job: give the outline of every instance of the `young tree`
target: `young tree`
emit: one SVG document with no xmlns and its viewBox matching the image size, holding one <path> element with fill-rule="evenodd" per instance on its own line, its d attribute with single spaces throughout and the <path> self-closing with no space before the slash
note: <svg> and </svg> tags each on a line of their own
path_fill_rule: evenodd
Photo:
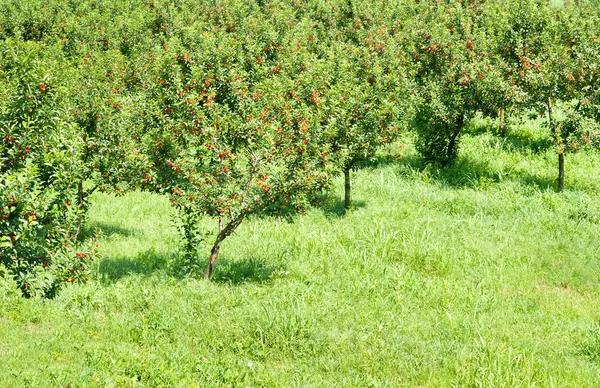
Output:
<svg viewBox="0 0 600 388">
<path fill-rule="evenodd" d="M 155 122 L 147 137 L 147 150 L 154 165 L 146 181 L 153 189 L 166 193 L 180 213 L 184 235 L 184 253 L 190 266 L 194 266 L 198 242 L 203 232 L 197 227 L 200 216 L 216 217 L 218 227 L 205 272 L 204 279 L 210 279 L 223 241 L 237 229 L 246 217 L 253 215 L 292 215 L 305 210 L 311 196 L 328 186 L 329 174 L 327 170 L 328 152 L 319 127 L 320 92 L 314 83 L 311 68 L 317 66 L 307 58 L 299 60 L 296 48 L 284 47 L 281 38 L 265 24 L 250 20 L 246 27 L 237 25 L 235 35 L 224 29 L 204 36 L 200 42 L 187 44 L 170 41 L 171 50 L 165 52 L 155 84 L 155 111 L 151 113 Z"/>
<path fill-rule="evenodd" d="M 495 28 L 494 19 L 489 17 L 486 1 L 466 2 L 456 1 L 439 10 L 436 2 L 425 2 L 419 13 L 419 18 L 410 30 L 405 39 L 407 48 L 411 58 L 418 102 L 411 126 L 418 132 L 417 149 L 427 161 L 436 162 L 443 166 L 450 166 L 457 159 L 460 137 L 464 128 L 478 111 L 485 116 L 498 117 L 511 107 L 518 92 L 504 79 L 498 58 L 493 54 L 490 30 Z"/>
<path fill-rule="evenodd" d="M 475 55 L 471 34 L 472 23 L 459 4 L 455 8 L 447 7 L 454 12 L 438 14 L 424 6 L 422 14 L 425 19 L 418 22 L 407 43 L 411 55 L 418 100 L 416 112 L 411 124 L 418 134 L 417 149 L 427 161 L 437 162 L 444 166 L 449 166 L 457 158 L 459 139 L 463 128 L 477 111 L 476 90 L 474 86 L 477 80 L 475 76 Z"/>
<path fill-rule="evenodd" d="M 344 176 L 344 207 L 347 211 L 351 206 L 351 171 L 361 163 L 370 160 L 381 147 L 396 140 L 409 115 L 410 96 L 404 71 L 404 56 L 399 54 L 399 46 L 393 36 L 399 32 L 393 15 L 389 14 L 390 10 L 381 4 L 364 4 L 348 0 L 328 4 L 308 14 L 312 23 L 311 36 L 318 36 L 319 44 L 309 47 L 310 53 L 326 60 L 327 68 L 321 75 L 323 85 L 321 98 L 323 115 L 322 124 L 329 145 Z"/>
<path fill-rule="evenodd" d="M 391 143 L 398 138 L 401 128 L 400 119 L 407 117 L 409 98 L 401 75 L 380 57 L 369 49 L 341 43 L 331 55 L 332 80 L 324 94 L 324 128 L 328 137 L 327 141 L 340 165 L 344 175 L 344 207 L 347 211 L 351 206 L 351 170 L 355 169 L 358 163 L 370 160 L 383 145 Z M 383 45 L 378 50 L 384 50 Z"/>
<path fill-rule="evenodd" d="M 115 49 L 105 51 L 91 51 L 80 59 L 74 59 L 68 62 L 69 67 L 63 73 L 65 87 L 64 106 L 82 144 L 80 156 L 80 173 L 74 183 L 77 189 L 77 199 L 76 204 L 79 214 L 72 238 L 76 240 L 81 228 L 84 216 L 89 206 L 89 197 L 97 190 L 122 193 L 140 186 L 138 177 L 143 173 L 146 162 L 143 155 L 139 150 L 141 135 L 136 124 L 137 117 L 132 111 L 138 107 L 135 97 L 142 94 L 137 85 L 129 86 L 131 69 L 135 69 L 135 64 Z"/>
<path fill-rule="evenodd" d="M 597 109 L 597 86 L 600 79 L 598 64 L 598 54 L 600 47 L 598 40 L 598 17 L 583 3 L 577 7 L 569 6 L 560 9 L 552 7 L 544 2 L 533 0 L 514 4 L 512 9 L 519 10 L 510 15 L 501 44 L 501 53 L 509 69 L 513 84 L 521 88 L 527 94 L 521 104 L 537 113 L 546 116 L 549 134 L 558 157 L 558 169 L 557 190 L 562 191 L 564 187 L 565 173 L 565 154 L 577 152 L 590 143 L 598 129 L 595 119 Z M 557 108 L 562 111 L 562 115 L 556 115 Z"/>
</svg>

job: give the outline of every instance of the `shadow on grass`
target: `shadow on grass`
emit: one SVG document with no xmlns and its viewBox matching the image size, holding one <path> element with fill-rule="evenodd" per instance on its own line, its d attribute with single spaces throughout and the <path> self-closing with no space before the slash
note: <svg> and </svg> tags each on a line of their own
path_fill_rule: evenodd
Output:
<svg viewBox="0 0 600 388">
<path fill-rule="evenodd" d="M 346 215 L 346 211 L 344 207 L 344 200 L 337 197 L 332 196 L 328 198 L 323 206 L 321 206 L 322 213 L 328 218 L 342 218 Z M 350 211 L 353 209 L 362 208 L 366 206 L 366 202 L 353 200 L 351 203 L 351 207 Z"/>
<path fill-rule="evenodd" d="M 477 122 L 476 121 L 472 121 L 466 125 L 464 129 L 464 133 L 468 133 L 474 136 L 482 135 L 487 134 L 491 134 L 495 136 L 500 136 L 499 133 L 498 123 L 494 120 L 485 119 Z M 505 132 L 508 133 L 511 129 L 507 127 Z"/>
<path fill-rule="evenodd" d="M 199 254 L 192 267 L 183 262 L 183 257 L 178 254 L 176 246 L 171 249 L 158 251 L 153 248 L 137 253 L 133 253 L 124 251 L 99 257 L 95 264 L 95 274 L 101 282 L 113 283 L 132 275 L 145 276 L 149 277 L 159 272 L 171 277 L 182 278 L 189 276 L 202 277 L 208 255 Z M 220 257 L 216 264 L 212 280 L 218 283 L 239 284 L 252 282 L 257 283 L 266 283 L 275 278 L 286 274 L 285 267 L 281 265 L 269 265 L 254 257 L 238 260 L 231 260 L 226 257 Z M 102 239 L 115 235 L 123 237 L 126 243 L 128 237 L 133 237 L 134 240 L 143 240 L 145 236 L 143 229 L 125 228 L 113 224 L 101 222 L 90 222 L 81 229 L 80 238 L 88 238 L 97 235 L 100 231 Z"/>
<path fill-rule="evenodd" d="M 480 187 L 499 182 L 508 177 L 510 179 L 515 176 L 510 172 L 505 172 L 491 169 L 488 163 L 473 159 L 471 157 L 462 155 L 451 167 L 436 169 L 432 177 L 445 186 L 460 188 L 467 187 Z M 554 179 L 544 176 L 535 175 L 521 171 L 516 173 L 516 180 L 526 185 L 531 186 L 543 191 L 554 188 Z"/>
<path fill-rule="evenodd" d="M 224 258 L 217 260 L 215 267 L 215 271 L 211 280 L 217 283 L 237 284 L 252 283 L 268 283 L 276 277 L 286 273 L 284 266 L 280 266 L 268 265 L 260 261 L 253 258 L 234 261 Z"/>
<path fill-rule="evenodd" d="M 101 222 L 91 222 L 89 223 L 84 223 L 78 238 L 79 241 L 83 241 L 95 236 L 99 231 L 104 237 L 109 237 L 115 235 L 126 237 L 140 235 L 141 231 L 134 229 L 129 228 L 125 228 L 115 225 L 107 223 Z"/>
<path fill-rule="evenodd" d="M 97 272 L 101 280 L 106 283 L 114 283 L 130 275 L 150 276 L 157 272 L 163 272 L 169 276 L 180 278 L 187 276 L 181 265 L 177 263 L 177 259 L 173 260 L 173 255 L 168 253 L 159 253 L 151 249 L 131 257 L 123 256 L 102 258 L 98 263 Z M 220 258 L 216 263 L 215 270 L 212 280 L 217 283 L 237 284 L 252 283 L 266 283 L 277 277 L 286 273 L 284 266 L 267 265 L 259 260 L 253 258 L 233 261 L 226 258 Z M 203 276 L 203 270 L 206 263 L 200 257 L 193 275 L 199 278 Z"/>
<path fill-rule="evenodd" d="M 450 167 L 443 168 L 427 163 L 423 159 L 416 155 L 410 155 L 403 158 L 401 164 L 404 175 L 410 175 L 426 181 L 433 181 L 439 183 L 440 185 L 455 188 L 468 188 L 485 187 L 495 183 L 498 183 L 506 179 L 515 180 L 527 186 L 533 187 L 541 191 L 551 190 L 555 190 L 556 181 L 553 177 L 536 175 L 521 171 L 515 172 L 511 171 L 507 171 L 492 170 L 488 163 L 480 161 L 464 155 L 460 155 L 454 164 Z"/>
<path fill-rule="evenodd" d="M 530 132 L 513 128 L 507 128 L 505 136 L 500 136 L 497 126 L 491 125 L 487 125 L 483 123 L 480 125 L 469 125 L 464 132 L 474 136 L 490 135 L 497 139 L 503 149 L 509 152 L 517 152 L 523 154 L 527 154 L 531 153 L 536 154 L 542 153 L 551 148 L 552 144 L 551 140 L 547 137 L 541 137 L 537 134 Z"/>
<path fill-rule="evenodd" d="M 526 154 L 529 153 L 539 154 L 551 148 L 552 144 L 549 138 L 540 138 L 528 133 L 512 131 L 505 137 L 501 139 L 505 140 L 502 144 L 503 148 L 510 152 L 517 152 Z"/>
<path fill-rule="evenodd" d="M 344 200 L 337 195 L 337 193 L 327 192 L 326 193 L 312 196 L 313 207 L 321 210 L 326 218 L 342 218 L 346 215 L 346 211 L 344 207 Z M 382 155 L 378 155 L 367 161 L 357 162 L 351 173 L 352 174 L 351 183 L 353 185 L 355 181 L 354 176 L 358 170 L 372 170 L 394 164 L 398 164 L 401 159 L 398 154 L 386 154 Z M 365 207 L 368 203 L 364 201 L 351 200 L 351 210 Z"/>
<path fill-rule="evenodd" d="M 134 274 L 148 276 L 158 271 L 169 271 L 169 255 L 165 253 L 159 253 L 151 249 L 130 257 L 126 256 L 108 257 L 102 258 L 98 263 L 97 271 L 103 281 L 115 282 L 127 276 Z"/>
<path fill-rule="evenodd" d="M 379 154 L 366 161 L 359 162 L 356 166 L 357 169 L 376 169 L 378 168 L 397 164 L 403 160 L 405 156 L 401 156 L 398 152 L 392 153 L 387 153 L 383 154 Z"/>
</svg>

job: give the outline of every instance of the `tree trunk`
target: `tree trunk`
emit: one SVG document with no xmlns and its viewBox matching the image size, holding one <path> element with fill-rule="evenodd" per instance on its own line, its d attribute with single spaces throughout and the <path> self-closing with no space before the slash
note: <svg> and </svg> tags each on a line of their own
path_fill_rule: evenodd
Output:
<svg viewBox="0 0 600 388">
<path fill-rule="evenodd" d="M 221 244 L 225 238 L 235 231 L 237 227 L 241 224 L 246 215 L 245 204 L 246 197 L 249 191 L 254 176 L 257 170 L 258 165 L 262 158 L 255 155 L 251 150 L 251 154 L 253 158 L 248 178 L 245 185 L 242 197 L 240 214 L 235 218 L 231 219 L 225 227 L 223 225 L 223 217 L 219 216 L 219 232 L 212 249 L 207 268 L 205 272 L 204 279 L 206 281 L 210 280 L 211 277 L 214 270 L 214 264 L 218 257 Z M 295 165 L 298 160 L 297 158 L 293 165 Z"/>
<path fill-rule="evenodd" d="M 559 153 L 558 156 L 559 165 L 558 186 L 558 192 L 562 192 L 564 188 L 565 170 L 565 162 L 564 153 Z"/>
<path fill-rule="evenodd" d="M 204 280 L 210 280 L 211 277 L 214 270 L 214 264 L 218 257 L 221 244 L 225 237 L 226 236 L 222 236 L 222 232 L 220 232 L 213 246 L 206 271 L 205 270 Z"/>
<path fill-rule="evenodd" d="M 97 185 L 91 189 L 86 192 L 83 187 L 83 181 L 79 181 L 77 184 L 78 193 L 77 200 L 77 208 L 78 216 L 77 214 L 76 224 L 71 237 L 72 241 L 76 243 L 78 236 L 80 233 L 86 211 L 89 204 L 87 198 L 91 195 L 97 190 L 99 186 Z"/>
<path fill-rule="evenodd" d="M 565 170 L 565 164 L 564 153 L 559 149 L 558 158 L 558 168 L 559 172 L 558 176 L 557 191 L 562 192 L 564 188 Z M 551 136 L 555 136 L 554 124 L 553 117 L 552 102 L 550 97 L 548 97 L 547 102 L 548 119 L 549 127 L 550 132 Z"/>
<path fill-rule="evenodd" d="M 236 228 L 240 225 L 244 218 L 247 213 L 243 212 L 236 218 L 231 220 L 227 225 L 228 226 L 223 227 L 223 219 L 221 216 L 219 219 L 219 232 L 213 246 L 206 271 L 205 270 L 204 280 L 210 280 L 211 277 L 214 270 L 214 264 L 218 257 L 221 244 L 225 238 L 235 231 Z"/>
<path fill-rule="evenodd" d="M 449 167 L 453 164 L 455 157 L 456 141 L 464 124 L 464 115 L 461 114 L 458 119 L 453 133 L 451 135 L 446 152 L 445 162 L 443 163 L 443 167 Z"/>
<path fill-rule="evenodd" d="M 83 182 L 79 180 L 78 185 L 77 211 L 78 212 L 76 222 L 75 229 L 72 238 L 72 242 L 76 242 L 78 238 L 83 220 L 84 209 L 85 203 L 85 196 L 83 188 Z"/>
<path fill-rule="evenodd" d="M 499 136 L 503 138 L 506 137 L 505 123 L 504 121 L 505 113 L 504 109 L 500 109 L 499 111 L 498 124 Z"/>
<path fill-rule="evenodd" d="M 350 168 L 344 168 L 345 188 L 344 204 L 344 208 L 346 211 L 350 209 L 351 205 L 351 185 Z"/>
</svg>

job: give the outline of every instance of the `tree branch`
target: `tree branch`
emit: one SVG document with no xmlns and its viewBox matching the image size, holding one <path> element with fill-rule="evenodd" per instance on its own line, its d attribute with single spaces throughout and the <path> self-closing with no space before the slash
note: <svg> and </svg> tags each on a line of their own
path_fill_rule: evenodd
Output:
<svg viewBox="0 0 600 388">
<path fill-rule="evenodd" d="M 262 158 L 258 156 L 251 150 L 250 151 L 251 155 L 252 153 L 253 161 L 250 170 L 248 178 L 244 188 L 243 195 L 242 193 L 241 210 L 243 214 L 245 212 L 244 208 L 246 199 L 247 196 L 252 183 L 252 181 L 257 170 L 258 165 Z"/>
</svg>

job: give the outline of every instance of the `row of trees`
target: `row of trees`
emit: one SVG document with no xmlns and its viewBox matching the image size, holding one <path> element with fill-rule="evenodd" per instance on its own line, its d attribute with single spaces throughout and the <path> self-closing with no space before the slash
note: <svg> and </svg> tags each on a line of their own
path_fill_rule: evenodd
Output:
<svg viewBox="0 0 600 388">
<path fill-rule="evenodd" d="M 178 212 L 184 262 L 189 272 L 198 269 L 198 246 L 206 231 L 199 229 L 201 217 L 214 217 L 216 232 L 204 278 L 210 278 L 222 243 L 248 216 L 269 214 L 290 217 L 312 205 L 337 173 L 345 175 L 345 208 L 350 208 L 351 171 L 408 127 L 416 132 L 418 149 L 426 160 L 448 167 L 457 158 L 461 133 L 476 113 L 503 120 L 506 115 L 546 114 L 549 134 L 559 158 L 559 191 L 564 185 L 564 154 L 593 143 L 598 119 L 598 11 L 592 2 L 554 7 L 543 1 L 402 1 L 382 3 L 308 0 L 280 1 L 86 1 L 75 3 L 36 0 L 12 1 L 0 4 L 0 240 L 0 260 L 26 296 L 53 296 L 63 284 L 84 279 L 88 262 L 95 252 L 96 243 L 82 240 L 80 232 L 90 194 L 98 190 L 120 193 L 137 188 L 167 195 Z"/>
</svg>

